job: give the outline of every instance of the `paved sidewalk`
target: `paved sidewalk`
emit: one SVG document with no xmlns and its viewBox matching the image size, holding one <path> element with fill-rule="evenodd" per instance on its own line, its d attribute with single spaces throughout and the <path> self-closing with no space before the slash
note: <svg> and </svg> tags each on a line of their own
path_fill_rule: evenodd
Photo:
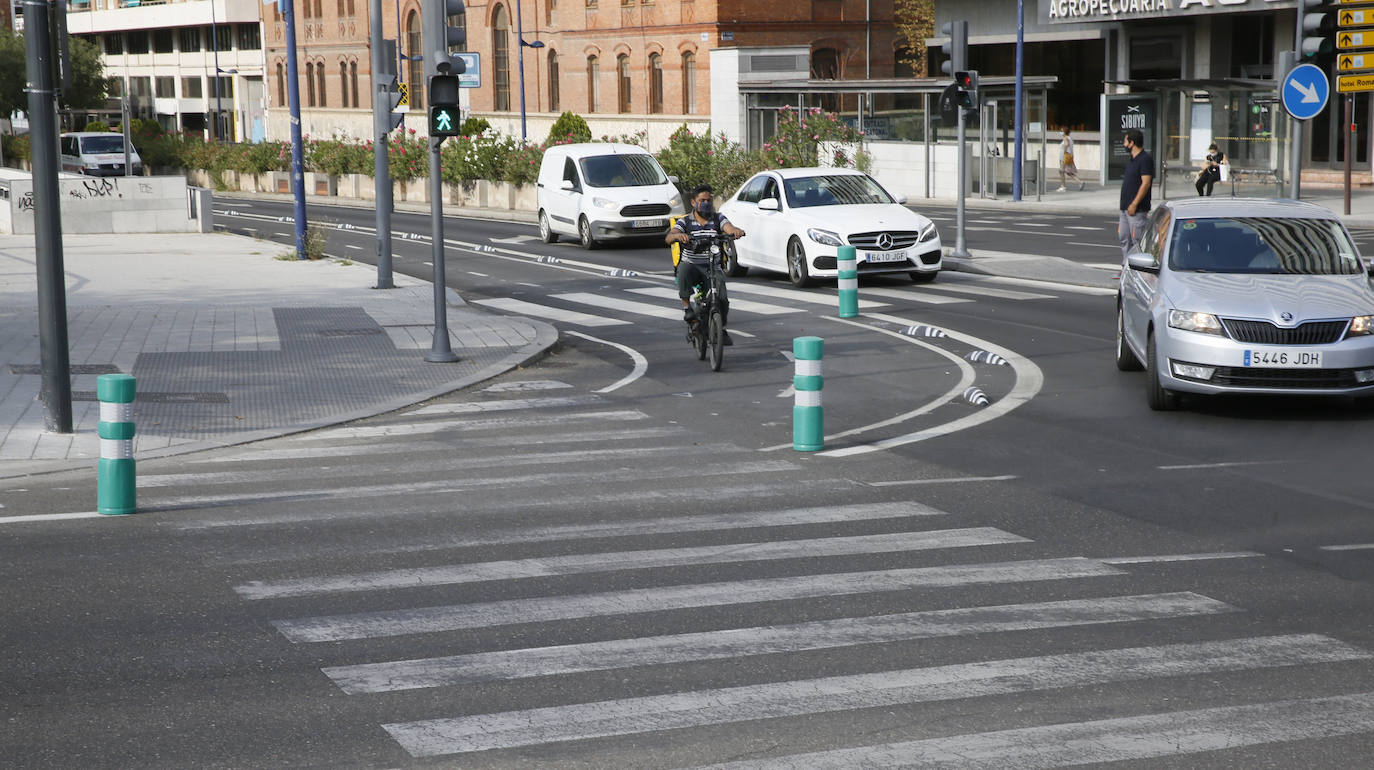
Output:
<svg viewBox="0 0 1374 770">
<path fill-rule="evenodd" d="M 448 290 L 448 323 L 456 364 L 424 363 L 433 333 L 433 285 L 396 273 L 394 290 L 375 290 L 376 267 L 329 260 L 306 262 L 275 258 L 288 249 L 278 244 L 225 234 L 65 236 L 70 361 L 73 369 L 74 435 L 45 433 L 42 407 L 34 240 L 28 236 L 0 236 L 0 478 L 92 464 L 98 456 L 96 376 L 120 371 L 137 376 L 139 397 L 135 405 L 137 457 L 147 458 L 254 440 L 382 413 L 479 382 L 537 357 L 555 343 L 558 332 L 546 323 L 471 309 L 452 290 Z"/>
</svg>

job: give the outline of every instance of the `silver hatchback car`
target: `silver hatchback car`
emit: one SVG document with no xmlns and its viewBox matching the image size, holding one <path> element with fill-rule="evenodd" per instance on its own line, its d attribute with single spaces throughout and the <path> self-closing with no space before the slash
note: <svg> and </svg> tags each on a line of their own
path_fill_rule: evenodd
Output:
<svg viewBox="0 0 1374 770">
<path fill-rule="evenodd" d="M 1289 200 L 1207 198 L 1167 201 L 1152 211 L 1137 251 L 1125 257 L 1118 296 L 1116 363 L 1120 370 L 1146 369 L 1148 406 L 1158 411 L 1178 408 L 1180 393 L 1287 393 L 1309 395 L 1374 395 L 1374 283 L 1342 222 L 1327 208 Z"/>
</svg>

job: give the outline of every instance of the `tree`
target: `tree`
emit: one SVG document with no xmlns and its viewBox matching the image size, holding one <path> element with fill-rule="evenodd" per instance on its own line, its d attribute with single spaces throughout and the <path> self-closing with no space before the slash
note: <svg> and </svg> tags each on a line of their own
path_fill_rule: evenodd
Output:
<svg viewBox="0 0 1374 770">
<path fill-rule="evenodd" d="M 97 108 L 104 105 L 107 88 L 98 44 L 73 35 L 69 40 L 69 54 L 72 68 L 71 89 L 63 101 L 66 107 L 79 110 Z M 26 61 L 23 37 L 0 29 L 0 116 L 7 117 L 15 111 L 23 112 L 28 109 L 27 95 L 24 91 L 27 81 Z"/>
<path fill-rule="evenodd" d="M 934 36 L 934 0 L 894 0 L 894 16 L 895 26 L 899 34 L 906 42 L 900 61 L 911 66 L 916 77 L 927 77 L 927 55 L 925 40 Z"/>
</svg>

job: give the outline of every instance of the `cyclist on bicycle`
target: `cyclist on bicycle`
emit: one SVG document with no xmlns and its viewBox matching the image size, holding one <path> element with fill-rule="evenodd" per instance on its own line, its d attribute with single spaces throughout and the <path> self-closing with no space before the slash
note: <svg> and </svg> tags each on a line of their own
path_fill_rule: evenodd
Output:
<svg viewBox="0 0 1374 770">
<path fill-rule="evenodd" d="M 734 226 L 722 215 L 715 211 L 713 203 L 713 191 L 710 185 L 702 184 L 694 189 L 691 197 L 692 213 L 679 219 L 666 235 L 665 243 L 681 243 L 681 257 L 676 270 L 678 290 L 684 309 L 684 319 L 689 325 L 698 320 L 689 300 L 696 285 L 706 285 L 709 279 L 707 272 L 711 259 L 710 240 L 723 232 L 735 238 L 744 237 L 745 232 Z M 723 280 L 719 297 L 723 322 L 728 320 L 728 303 Z M 724 336 L 725 344 L 729 345 L 733 342 L 726 331 Z"/>
</svg>

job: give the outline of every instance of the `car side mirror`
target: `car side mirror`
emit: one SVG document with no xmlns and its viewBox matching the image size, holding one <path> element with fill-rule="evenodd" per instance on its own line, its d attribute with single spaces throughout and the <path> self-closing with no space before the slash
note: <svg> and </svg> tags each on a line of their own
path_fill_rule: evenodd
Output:
<svg viewBox="0 0 1374 770">
<path fill-rule="evenodd" d="M 1140 252 L 1135 252 L 1127 255 L 1127 264 L 1132 269 L 1144 272 L 1155 273 L 1159 273 L 1159 266 L 1157 265 L 1153 256 L 1149 254 Z"/>
<path fill-rule="evenodd" d="M 576 189 L 574 184 L 571 180 L 565 179 L 560 183 L 560 189 L 570 191 Z"/>
<path fill-rule="evenodd" d="M 898 204 L 903 205 L 907 204 L 908 200 L 907 196 L 900 194 L 896 196 L 896 200 Z"/>
<path fill-rule="evenodd" d="M 765 211 L 780 211 L 780 201 L 776 198 L 766 198 L 759 201 L 758 208 Z"/>
</svg>

